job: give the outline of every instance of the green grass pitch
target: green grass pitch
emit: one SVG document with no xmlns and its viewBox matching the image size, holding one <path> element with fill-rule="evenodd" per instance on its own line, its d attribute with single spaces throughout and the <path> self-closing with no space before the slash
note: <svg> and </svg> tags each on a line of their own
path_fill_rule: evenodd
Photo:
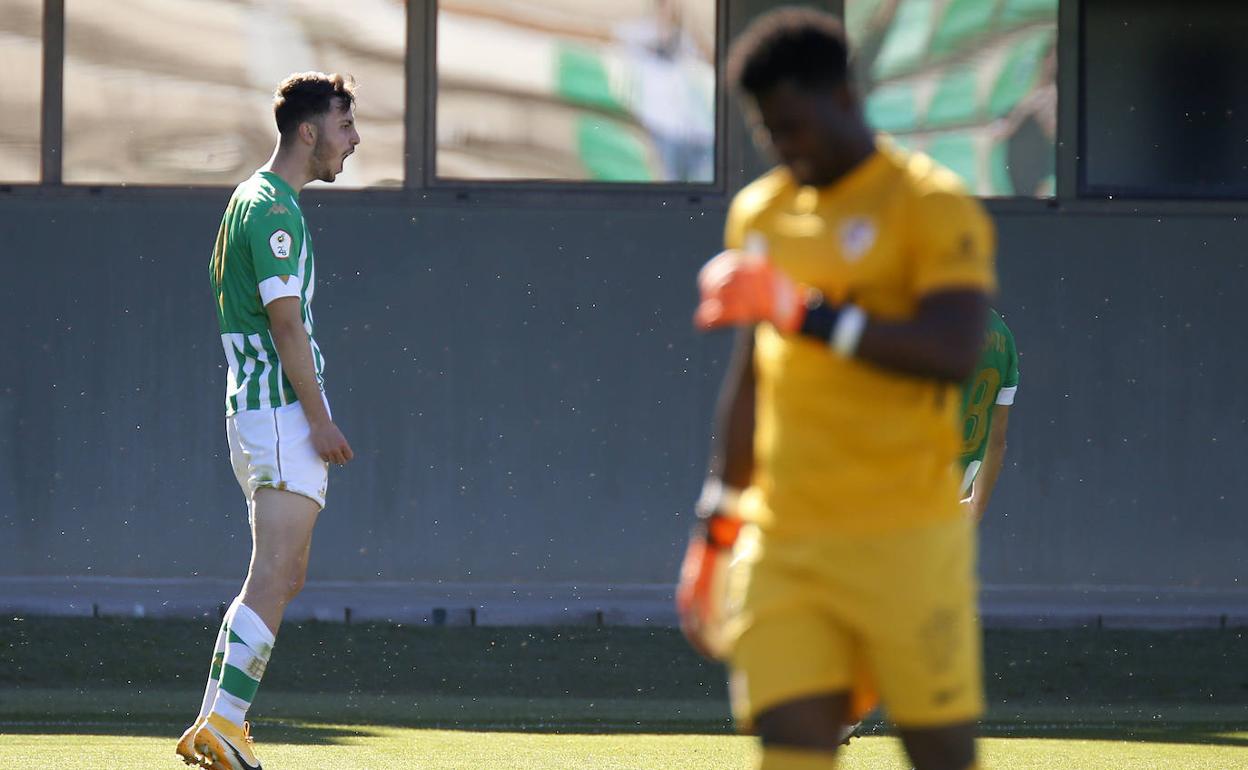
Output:
<svg viewBox="0 0 1248 770">
<path fill-rule="evenodd" d="M 456 768 L 698 770 L 751 768 L 758 754 L 753 740 L 731 734 L 721 670 L 688 653 L 677 633 L 664 629 L 584 629 L 405 628 L 387 625 L 348 626 L 312 623 L 285 627 L 253 712 L 258 750 L 267 769 L 329 767 L 339 769 Z M 986 769 L 1229 770 L 1248 767 L 1248 634 L 1241 630 L 1170 632 L 1085 631 L 989 632 L 985 646 L 990 712 L 983 723 L 982 758 Z M 0 767 L 141 770 L 182 767 L 171 753 L 174 741 L 196 709 L 214 630 L 209 624 L 186 621 L 0 619 Z M 841 770 L 906 770 L 899 745 L 883 725 L 874 724 L 841 755 Z"/>
</svg>

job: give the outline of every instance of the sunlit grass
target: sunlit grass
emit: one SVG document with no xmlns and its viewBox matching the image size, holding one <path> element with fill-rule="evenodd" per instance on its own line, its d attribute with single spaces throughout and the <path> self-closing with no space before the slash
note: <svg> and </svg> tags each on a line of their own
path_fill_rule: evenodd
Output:
<svg viewBox="0 0 1248 770">
<path fill-rule="evenodd" d="M 321 724 L 283 727 L 259 726 L 257 740 L 261 758 L 269 768 L 332 767 L 338 770 L 505 768 L 524 770 L 745 770 L 754 766 L 758 750 L 752 739 L 729 735 L 575 734 L 493 732 Z M 1002 770 L 1225 770 L 1248 766 L 1248 748 L 1237 746 L 1044 738 L 1009 739 L 994 738 L 980 742 L 984 767 Z M 62 770 L 145 770 L 180 767 L 172 753 L 176 732 L 165 736 L 132 736 L 119 726 L 110 734 L 0 734 L 0 766 L 46 768 Z M 868 737 L 857 740 L 843 752 L 839 767 L 845 770 L 908 770 L 897 741 L 888 737 Z M 1237 733 L 1233 737 L 1243 742 L 1248 735 Z"/>
<path fill-rule="evenodd" d="M 310 623 L 284 626 L 280 646 L 251 713 L 261 757 L 267 768 L 445 768 L 690 770 L 752 768 L 758 755 L 754 740 L 732 735 L 722 669 L 693 655 L 675 630 L 614 628 L 408 628 L 381 624 L 350 626 Z M 1229 770 L 1248 767 L 1248 646 L 1244 630 L 1162 633 L 1073 629 L 1038 632 L 989 632 L 985 641 L 989 711 L 982 725 L 984 770 Z M 211 622 L 41 619 L 0 619 L 0 768 L 178 769 L 172 745 L 198 707 L 215 627 Z M 896 740 L 876 723 L 841 756 L 840 770 L 909 770 Z"/>
</svg>

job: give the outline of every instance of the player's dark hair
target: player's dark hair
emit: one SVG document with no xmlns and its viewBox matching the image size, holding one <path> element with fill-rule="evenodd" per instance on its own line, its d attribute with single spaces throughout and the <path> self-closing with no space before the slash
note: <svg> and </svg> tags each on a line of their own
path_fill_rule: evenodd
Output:
<svg viewBox="0 0 1248 770">
<path fill-rule="evenodd" d="M 283 136 L 297 129 L 301 123 L 329 112 L 336 104 L 344 111 L 354 104 L 355 82 L 351 75 L 329 74 L 318 72 L 304 72 L 290 75 L 276 89 L 274 103 L 274 113 L 279 133 Z"/>
<path fill-rule="evenodd" d="M 769 12 L 757 18 L 731 46 L 728 67 L 729 83 L 756 99 L 786 80 L 804 88 L 838 86 L 849 79 L 848 47 L 843 26 L 834 16 L 808 8 L 786 7 Z"/>
</svg>

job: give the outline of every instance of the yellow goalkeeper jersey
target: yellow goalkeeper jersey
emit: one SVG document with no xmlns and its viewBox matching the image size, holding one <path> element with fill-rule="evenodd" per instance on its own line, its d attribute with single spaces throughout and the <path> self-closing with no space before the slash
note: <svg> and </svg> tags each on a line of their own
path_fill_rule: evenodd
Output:
<svg viewBox="0 0 1248 770">
<path fill-rule="evenodd" d="M 831 531 L 863 533 L 893 531 L 958 514 L 959 385 L 903 375 L 854 358 L 842 358 L 820 341 L 798 335 L 782 336 L 765 323 L 756 329 L 755 372 L 757 380 L 754 477 L 742 500 L 742 515 L 770 533 L 792 535 Z M 903 153 L 881 137 L 876 152 L 842 179 L 824 188 L 799 187 L 783 167 L 762 176 L 734 197 L 726 224 L 726 247 L 741 249 L 752 232 L 764 237 L 773 262 L 798 282 L 819 289 L 834 303 L 854 302 L 873 319 L 900 321 L 913 316 L 923 295 L 952 288 L 995 292 L 994 229 L 979 203 L 965 192 L 956 176 L 923 155 Z"/>
</svg>

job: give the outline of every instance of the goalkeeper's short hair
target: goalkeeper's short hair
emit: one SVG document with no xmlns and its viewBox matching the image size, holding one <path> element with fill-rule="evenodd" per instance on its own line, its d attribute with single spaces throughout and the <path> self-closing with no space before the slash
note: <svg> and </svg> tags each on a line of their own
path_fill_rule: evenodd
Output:
<svg viewBox="0 0 1248 770">
<path fill-rule="evenodd" d="M 838 86 L 848 82 L 850 75 L 848 46 L 843 25 L 832 15 L 807 8 L 782 8 L 765 14 L 754 21 L 731 47 L 728 68 L 729 82 L 741 91 L 756 99 L 785 81 L 809 88 Z"/>
</svg>

